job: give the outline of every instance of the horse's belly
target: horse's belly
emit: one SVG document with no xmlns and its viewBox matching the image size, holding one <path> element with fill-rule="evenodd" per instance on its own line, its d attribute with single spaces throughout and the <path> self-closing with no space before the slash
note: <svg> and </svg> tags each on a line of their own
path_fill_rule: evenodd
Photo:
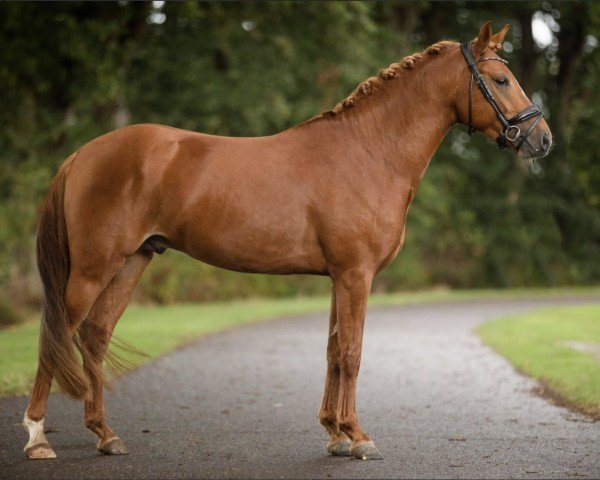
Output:
<svg viewBox="0 0 600 480">
<path fill-rule="evenodd" d="M 199 260 L 215 266 L 231 270 L 244 272 L 278 274 L 310 273 L 327 274 L 325 261 L 315 235 L 307 229 L 294 228 L 282 219 L 279 223 L 268 226 L 262 225 L 250 225 L 206 224 L 198 223 L 190 226 L 180 240 L 174 242 L 176 248 Z"/>
<path fill-rule="evenodd" d="M 303 253 L 293 253 L 282 251 L 272 252 L 274 251 L 240 250 L 225 243 L 216 248 L 207 248 L 201 245 L 193 246 L 186 253 L 195 258 L 211 265 L 230 270 L 242 272 L 273 274 L 298 274 L 302 273 L 321 274 L 328 274 L 324 262 L 316 255 L 310 255 Z"/>
</svg>

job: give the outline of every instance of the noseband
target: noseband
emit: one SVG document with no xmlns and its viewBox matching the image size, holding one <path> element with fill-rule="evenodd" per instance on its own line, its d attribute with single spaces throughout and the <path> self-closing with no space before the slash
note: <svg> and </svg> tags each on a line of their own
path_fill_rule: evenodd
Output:
<svg viewBox="0 0 600 480">
<path fill-rule="evenodd" d="M 513 144 L 518 151 L 525 141 L 528 143 L 527 138 L 531 132 L 544 116 L 540 106 L 533 104 L 509 119 L 507 119 L 499 107 L 492 93 L 478 69 L 476 64 L 486 61 L 497 61 L 507 64 L 507 61 L 498 57 L 487 57 L 476 61 L 471 52 L 471 42 L 461 43 L 461 51 L 466 61 L 471 72 L 470 86 L 469 88 L 468 123 L 469 135 L 476 131 L 472 124 L 472 102 L 473 82 L 475 82 L 481 91 L 487 101 L 493 108 L 503 127 L 496 141 L 500 149 L 506 148 L 509 143 Z M 518 126 L 519 124 L 537 116 L 537 118 L 527 130 L 524 134 Z"/>
</svg>

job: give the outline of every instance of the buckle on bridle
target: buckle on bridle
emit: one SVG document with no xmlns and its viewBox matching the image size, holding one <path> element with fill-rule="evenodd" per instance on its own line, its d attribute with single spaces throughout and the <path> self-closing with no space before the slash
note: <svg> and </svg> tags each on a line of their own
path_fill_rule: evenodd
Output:
<svg viewBox="0 0 600 480">
<path fill-rule="evenodd" d="M 516 142 L 520 136 L 521 135 L 521 131 L 519 127 L 515 125 L 510 125 L 512 126 L 507 127 L 503 133 L 506 138 L 509 142 Z"/>
</svg>

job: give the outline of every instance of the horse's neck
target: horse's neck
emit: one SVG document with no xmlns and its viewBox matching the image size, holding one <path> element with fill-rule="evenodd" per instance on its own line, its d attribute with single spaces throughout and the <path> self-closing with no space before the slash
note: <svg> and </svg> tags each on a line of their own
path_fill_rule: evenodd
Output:
<svg viewBox="0 0 600 480">
<path fill-rule="evenodd" d="M 431 159 L 447 132 L 457 120 L 451 102 L 441 94 L 433 83 L 420 85 L 414 84 L 419 80 L 410 78 L 412 72 L 408 72 L 402 85 L 391 85 L 387 100 L 383 99 L 373 102 L 372 107 L 366 104 L 370 99 L 365 99 L 365 113 L 357 112 L 355 119 L 359 126 L 356 130 L 364 132 L 360 141 L 369 146 L 370 150 L 377 153 L 390 169 L 410 178 L 412 184 L 419 183 Z"/>
<path fill-rule="evenodd" d="M 457 121 L 454 98 L 458 91 L 448 91 L 448 85 L 457 85 L 449 77 L 448 69 L 444 69 L 444 63 L 439 58 L 436 65 L 423 65 L 429 70 L 420 75 L 418 70 L 407 72 L 400 78 L 387 81 L 382 85 L 382 89 L 370 98 L 364 98 L 354 107 L 339 114 L 339 117 L 327 118 L 318 123 L 318 128 L 324 129 L 325 137 L 344 142 L 343 152 L 350 152 L 356 156 L 370 157 L 363 160 L 374 160 L 390 171 L 390 175 L 401 175 L 411 188 L 418 185 L 431 159 L 447 132 Z"/>
</svg>

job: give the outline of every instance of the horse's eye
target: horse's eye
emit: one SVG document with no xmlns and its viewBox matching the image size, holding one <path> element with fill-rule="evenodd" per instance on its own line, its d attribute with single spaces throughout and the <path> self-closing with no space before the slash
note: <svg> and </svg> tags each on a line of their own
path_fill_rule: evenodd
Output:
<svg viewBox="0 0 600 480">
<path fill-rule="evenodd" d="M 508 86 L 509 84 L 509 79 L 503 76 L 504 77 L 499 77 L 493 80 L 497 83 L 497 84 L 503 86 Z"/>
</svg>

